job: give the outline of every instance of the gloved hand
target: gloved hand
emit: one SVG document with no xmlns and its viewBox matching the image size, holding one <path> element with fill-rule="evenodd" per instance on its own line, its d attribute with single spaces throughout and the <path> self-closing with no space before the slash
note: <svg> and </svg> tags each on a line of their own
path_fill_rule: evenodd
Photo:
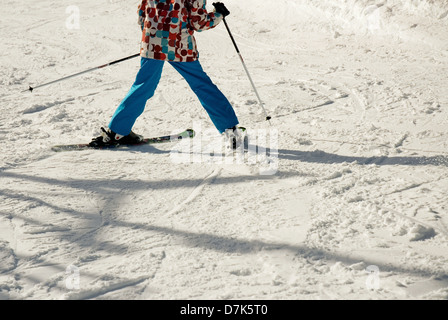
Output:
<svg viewBox="0 0 448 320">
<path fill-rule="evenodd" d="M 214 8 L 215 6 L 215 11 L 218 13 L 222 14 L 225 17 L 229 15 L 230 13 L 229 11 L 222 2 L 215 2 L 217 3 L 213 3 Z"/>
</svg>

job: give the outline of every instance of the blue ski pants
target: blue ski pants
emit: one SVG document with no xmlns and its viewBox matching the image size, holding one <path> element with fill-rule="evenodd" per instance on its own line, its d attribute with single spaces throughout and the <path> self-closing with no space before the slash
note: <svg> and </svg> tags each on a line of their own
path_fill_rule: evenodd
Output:
<svg viewBox="0 0 448 320">
<path fill-rule="evenodd" d="M 154 94 L 161 77 L 164 61 L 152 59 L 141 58 L 141 67 L 131 88 L 116 110 L 109 124 L 109 128 L 116 133 L 124 136 L 129 134 L 136 120 L 143 112 L 145 108 L 147 100 L 151 98 Z M 238 125 L 238 120 L 233 108 L 227 99 L 207 75 L 202 68 L 198 60 L 194 62 L 168 62 L 182 75 L 196 95 L 215 126 L 221 134 L 227 129 Z"/>
</svg>

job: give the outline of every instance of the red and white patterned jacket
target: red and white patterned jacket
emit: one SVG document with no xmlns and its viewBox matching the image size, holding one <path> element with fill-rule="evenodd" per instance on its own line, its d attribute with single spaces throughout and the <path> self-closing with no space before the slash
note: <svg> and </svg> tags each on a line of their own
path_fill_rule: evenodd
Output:
<svg viewBox="0 0 448 320">
<path fill-rule="evenodd" d="M 198 59 L 198 54 L 194 32 L 206 30 L 213 28 L 223 19 L 222 15 L 216 12 L 212 13 L 207 12 L 206 7 L 206 0 L 142 0 L 138 11 L 139 17 L 138 21 L 142 28 L 142 39 L 140 53 L 142 57 L 160 60 L 183 62 L 191 62 Z"/>
</svg>

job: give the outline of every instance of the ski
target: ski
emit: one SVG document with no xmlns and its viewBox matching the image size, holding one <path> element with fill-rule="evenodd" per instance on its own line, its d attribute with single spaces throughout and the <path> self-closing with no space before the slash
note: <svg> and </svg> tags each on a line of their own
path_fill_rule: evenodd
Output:
<svg viewBox="0 0 448 320">
<path fill-rule="evenodd" d="M 195 131 L 191 129 L 188 129 L 180 133 L 172 135 L 163 136 L 148 138 L 143 139 L 140 143 L 134 144 L 129 145 L 125 144 L 109 145 L 100 147 L 93 147 L 86 143 L 81 144 L 59 145 L 54 146 L 50 149 L 55 152 L 74 151 L 79 151 L 89 149 L 95 149 L 99 150 L 121 148 L 129 148 L 136 147 L 144 145 L 153 144 L 165 143 L 169 142 L 176 141 L 183 139 L 193 138 L 195 135 Z"/>
</svg>

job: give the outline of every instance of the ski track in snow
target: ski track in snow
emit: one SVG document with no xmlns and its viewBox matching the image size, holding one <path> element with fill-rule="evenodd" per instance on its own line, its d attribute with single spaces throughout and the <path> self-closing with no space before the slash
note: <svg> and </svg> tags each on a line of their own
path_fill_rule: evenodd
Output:
<svg viewBox="0 0 448 320">
<path fill-rule="evenodd" d="M 0 145 L 0 299 L 434 299 L 448 299 L 448 114 L 447 110 L 448 38 L 446 34 L 448 5 L 442 1 L 420 1 L 388 0 L 379 5 L 370 1 L 278 0 L 275 16 L 268 5 L 255 0 L 225 1 L 231 12 L 228 23 L 272 121 L 269 127 L 224 26 L 197 35 L 202 65 L 235 108 L 242 125 L 248 128 L 256 154 L 246 153 L 242 161 L 208 151 L 221 141 L 188 85 L 168 64 L 165 68 L 157 91 L 133 129 L 137 132 L 152 136 L 200 126 L 192 146 L 202 143 L 203 150 L 186 151 L 187 162 L 175 163 L 172 158 L 173 143 L 125 150 L 89 151 L 54 154 L 51 145 L 89 141 L 106 123 L 132 83 L 138 68 L 138 58 L 31 92 L 27 89 L 137 52 L 140 37 L 136 19 L 136 2 L 128 0 L 89 2 L 77 1 L 81 13 L 80 29 L 66 29 L 66 5 L 55 7 L 52 1 L 22 4 L 7 0 L 2 6 L 0 72 Z M 278 134 L 278 145 L 266 146 L 258 135 L 274 131 Z M 378 267 L 379 287 L 371 289 L 368 282 L 372 266 Z M 70 287 L 70 281 L 79 276 L 79 287 Z"/>
<path fill-rule="evenodd" d="M 179 213 L 183 208 L 185 206 L 191 202 L 200 195 L 200 194 L 204 187 L 212 182 L 220 173 L 221 169 L 215 169 L 212 173 L 203 180 L 191 193 L 183 202 L 177 205 L 165 215 L 170 216 Z"/>
</svg>

